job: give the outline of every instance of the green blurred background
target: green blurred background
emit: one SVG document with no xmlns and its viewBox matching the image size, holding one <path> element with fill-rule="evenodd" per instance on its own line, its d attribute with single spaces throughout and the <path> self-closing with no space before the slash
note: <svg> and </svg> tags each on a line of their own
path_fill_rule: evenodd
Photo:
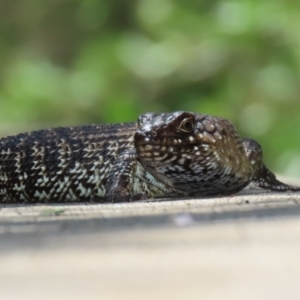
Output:
<svg viewBox="0 0 300 300">
<path fill-rule="evenodd" d="M 300 176 L 300 87 L 299 83 L 300 63 L 300 1 L 282 0 L 223 1 L 213 0 L 113 0 L 0 0 L 0 135 L 4 135 L 39 128 L 90 123 L 130 121 L 136 120 L 138 114 L 150 111 L 162 111 L 187 110 L 222 116 L 231 120 L 243 136 L 251 136 L 262 144 L 267 164 L 275 170 L 293 176 Z"/>
</svg>

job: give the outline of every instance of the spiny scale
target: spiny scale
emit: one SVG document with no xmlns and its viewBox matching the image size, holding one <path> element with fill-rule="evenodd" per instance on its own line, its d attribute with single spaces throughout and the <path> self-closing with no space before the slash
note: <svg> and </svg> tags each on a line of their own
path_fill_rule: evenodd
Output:
<svg viewBox="0 0 300 300">
<path fill-rule="evenodd" d="M 148 113 L 140 116 L 137 123 L 124 123 L 109 125 L 95 125 L 44 130 L 21 134 L 0 139 L 0 202 L 45 202 L 90 201 L 110 202 L 131 201 L 155 197 L 200 196 L 232 194 L 242 189 L 252 181 L 262 188 L 279 191 L 299 191 L 299 188 L 287 185 L 278 181 L 273 173 L 263 164 L 261 146 L 252 139 L 241 139 L 233 125 L 227 120 L 207 115 L 185 112 L 175 112 L 158 114 Z"/>
</svg>

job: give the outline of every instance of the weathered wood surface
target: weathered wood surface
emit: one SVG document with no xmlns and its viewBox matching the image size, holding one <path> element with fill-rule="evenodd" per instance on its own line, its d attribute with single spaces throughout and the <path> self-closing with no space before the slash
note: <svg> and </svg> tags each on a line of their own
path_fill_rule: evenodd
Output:
<svg viewBox="0 0 300 300">
<path fill-rule="evenodd" d="M 138 203 L 102 205 L 92 204 L 57 205 L 4 205 L 0 206 L 0 299 L 6 299 L 120 299 L 250 299 L 300 299 L 298 284 L 300 272 L 300 194 L 262 193 L 258 190 L 251 189 L 241 194 L 231 197 Z"/>
</svg>

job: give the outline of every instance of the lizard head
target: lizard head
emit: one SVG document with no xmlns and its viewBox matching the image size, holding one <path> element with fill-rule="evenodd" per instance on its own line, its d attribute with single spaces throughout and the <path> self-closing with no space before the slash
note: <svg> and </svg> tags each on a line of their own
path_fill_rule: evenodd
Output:
<svg viewBox="0 0 300 300">
<path fill-rule="evenodd" d="M 149 113 L 140 115 L 137 125 L 137 130 L 134 139 L 135 146 L 139 160 L 148 171 L 161 180 L 174 186 L 181 186 L 180 189 L 197 190 L 205 190 L 219 186 L 222 179 L 224 187 L 231 178 L 240 165 L 246 160 L 246 156 L 239 153 L 244 153 L 243 145 L 233 125 L 224 119 L 201 114 L 181 111 L 173 113 L 165 113 L 161 114 Z"/>
<path fill-rule="evenodd" d="M 196 118 L 195 114 L 187 112 L 177 112 L 173 113 L 166 113 L 162 114 L 148 113 L 139 116 L 136 133 L 134 138 L 135 144 L 139 158 L 144 162 L 153 166 L 157 164 L 160 165 L 169 163 L 178 159 L 182 154 L 190 151 L 192 147 L 190 146 L 195 143 L 196 123 Z"/>
<path fill-rule="evenodd" d="M 198 156 L 202 154 L 216 143 L 217 138 L 214 134 L 216 130 L 215 126 L 210 120 L 206 120 L 206 115 L 191 113 L 189 112 L 180 111 L 172 113 L 162 113 L 158 114 L 152 113 L 140 114 L 137 125 L 137 131 L 134 138 L 135 145 L 137 152 L 139 158 L 143 164 L 149 167 L 168 167 L 171 169 L 176 165 L 186 166 Z M 198 149 L 200 145 L 202 149 Z"/>
</svg>

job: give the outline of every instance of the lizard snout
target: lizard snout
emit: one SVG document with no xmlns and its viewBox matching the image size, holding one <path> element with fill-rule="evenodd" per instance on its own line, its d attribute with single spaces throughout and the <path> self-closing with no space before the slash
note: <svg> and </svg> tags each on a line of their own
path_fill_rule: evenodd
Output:
<svg viewBox="0 0 300 300">
<path fill-rule="evenodd" d="M 157 138 L 157 131 L 153 129 L 152 129 L 148 131 L 138 131 L 135 133 L 134 140 L 137 145 L 144 144 L 146 144 L 155 139 L 156 136 Z"/>
</svg>

